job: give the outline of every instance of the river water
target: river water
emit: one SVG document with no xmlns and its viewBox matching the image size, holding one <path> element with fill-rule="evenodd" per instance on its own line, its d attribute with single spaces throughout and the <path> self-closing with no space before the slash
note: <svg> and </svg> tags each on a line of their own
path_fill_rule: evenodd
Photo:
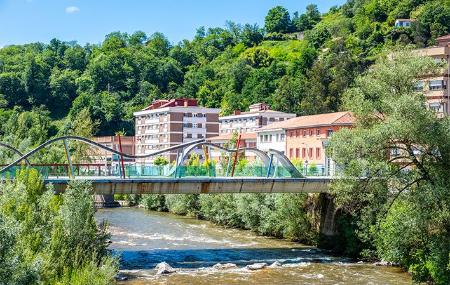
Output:
<svg viewBox="0 0 450 285">
<path fill-rule="evenodd" d="M 129 280 L 118 283 L 123 285 L 157 284 L 302 284 L 411 284 L 410 276 L 397 268 L 377 266 L 364 263 L 357 263 L 344 258 L 332 256 L 321 250 L 296 243 L 258 236 L 249 231 L 222 228 L 205 221 L 200 221 L 192 218 L 176 216 L 166 213 L 150 212 L 143 209 L 131 208 L 100 209 L 96 215 L 98 221 L 108 220 L 112 236 L 110 248 L 120 256 L 120 271 L 122 276 L 126 276 Z M 159 262 L 166 262 L 178 270 L 175 274 L 157 276 L 154 268 Z M 253 271 L 245 268 L 246 265 L 257 263 L 273 264 L 276 260 L 282 265 Z M 214 269 L 213 266 L 218 263 L 232 263 L 238 266 L 228 269 Z"/>
</svg>

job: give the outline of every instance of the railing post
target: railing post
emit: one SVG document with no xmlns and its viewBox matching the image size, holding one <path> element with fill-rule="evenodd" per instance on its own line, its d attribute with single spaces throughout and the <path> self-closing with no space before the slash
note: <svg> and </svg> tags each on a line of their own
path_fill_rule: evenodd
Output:
<svg viewBox="0 0 450 285">
<path fill-rule="evenodd" d="M 241 140 L 241 134 L 239 134 L 239 136 L 237 140 L 236 152 L 234 162 L 233 160 L 233 165 L 232 170 L 231 177 L 234 177 L 234 174 L 237 161 L 239 153 L 240 144 Z"/>
<path fill-rule="evenodd" d="M 72 164 L 70 153 L 67 141 L 65 138 L 64 141 L 63 139 L 66 155 L 66 157 L 68 161 L 68 167 L 67 171 L 69 176 L 69 178 L 75 178 L 75 176 Z"/>
<path fill-rule="evenodd" d="M 270 158 L 269 166 L 268 166 L 266 178 L 269 178 L 270 176 L 271 170 L 273 163 L 273 159 L 274 155 L 272 154 L 271 153 Z"/>
<path fill-rule="evenodd" d="M 280 163 L 276 163 L 275 165 L 274 174 L 273 172 L 273 177 L 276 177 L 278 168 L 278 164 Z"/>
<path fill-rule="evenodd" d="M 178 178 L 179 167 L 178 163 L 179 165 L 180 153 L 180 149 L 177 149 L 177 154 L 175 162 L 175 170 L 174 174 L 175 178 Z"/>
<path fill-rule="evenodd" d="M 228 177 L 229 171 L 231 165 L 232 155 L 230 152 L 228 156 L 228 161 L 226 171 L 225 176 Z"/>
<path fill-rule="evenodd" d="M 122 135 L 118 134 L 119 150 L 121 154 L 120 156 L 121 162 L 121 164 L 122 176 L 124 180 L 126 177 L 125 169 L 124 165 L 124 161 L 122 147 L 121 140 L 121 136 Z"/>
</svg>

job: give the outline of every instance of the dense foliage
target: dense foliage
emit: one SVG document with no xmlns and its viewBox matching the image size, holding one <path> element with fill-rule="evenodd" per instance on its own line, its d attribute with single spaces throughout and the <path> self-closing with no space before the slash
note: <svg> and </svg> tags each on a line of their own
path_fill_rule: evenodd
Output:
<svg viewBox="0 0 450 285">
<path fill-rule="evenodd" d="M 109 237 L 104 226 L 98 227 L 94 218 L 94 207 L 89 185 L 82 183 L 71 183 L 65 193 L 61 195 L 55 195 L 51 189 L 46 189 L 36 170 L 24 171 L 19 172 L 15 180 L 1 185 L 0 206 L 0 284 L 111 284 L 114 280 L 117 270 L 117 262 L 107 253 L 107 241 Z"/>
<path fill-rule="evenodd" d="M 83 110 L 87 110 L 94 125 L 94 134 L 110 135 L 123 130 L 128 134 L 134 134 L 132 114 L 155 99 L 182 97 L 196 97 L 204 106 L 221 107 L 225 114 L 237 109 L 244 109 L 254 102 L 266 102 L 279 110 L 304 114 L 339 110 L 341 106 L 341 95 L 359 73 L 368 67 L 383 47 L 392 45 L 410 43 L 420 46 L 433 44 L 435 37 L 450 32 L 449 5 L 444 0 L 350 0 L 341 7 L 334 7 L 324 14 L 320 13 L 315 5 L 308 5 L 304 14 L 291 13 L 281 6 L 269 10 L 265 20 L 265 29 L 249 24 L 242 25 L 228 22 L 225 28 L 199 28 L 194 39 L 173 44 L 160 32 L 149 36 L 140 31 L 130 34 L 116 32 L 109 34 L 101 44 L 81 46 L 75 42 L 64 42 L 54 39 L 47 44 L 39 43 L 8 46 L 0 49 L 0 117 L 4 123 L 0 126 L 0 135 L 11 142 L 30 140 L 22 143 L 23 149 L 57 133 L 69 133 L 73 123 Z M 417 18 L 412 28 L 394 28 L 395 18 Z"/>
<path fill-rule="evenodd" d="M 298 241 L 310 244 L 316 244 L 319 229 L 320 211 L 318 204 L 318 196 L 302 194 L 222 194 L 218 195 L 208 194 L 199 195 L 195 194 L 189 195 L 150 195 L 142 195 L 141 205 L 149 210 L 168 211 L 176 214 L 193 216 L 211 221 L 221 226 L 249 229 L 259 234 Z"/>
<path fill-rule="evenodd" d="M 337 162 L 343 166 L 343 178 L 334 184 L 334 188 L 339 205 L 351 217 L 346 221 L 351 221 L 356 229 L 357 237 L 362 243 L 362 254 L 368 257 L 376 257 L 399 264 L 411 272 L 414 280 L 423 282 L 430 281 L 439 284 L 450 284 L 450 185 L 448 177 L 450 158 L 450 117 L 437 118 L 436 114 L 425 108 L 425 99 L 423 94 L 414 89 L 417 78 L 429 74 L 436 74 L 440 67 L 430 58 L 415 57 L 408 53 L 395 53 L 380 59 L 367 74 L 357 79 L 354 87 L 348 90 L 344 97 L 345 106 L 354 112 L 358 120 L 355 128 L 341 131 L 332 136 L 329 152 Z M 353 179 L 356 177 L 365 177 L 361 180 Z"/>
</svg>

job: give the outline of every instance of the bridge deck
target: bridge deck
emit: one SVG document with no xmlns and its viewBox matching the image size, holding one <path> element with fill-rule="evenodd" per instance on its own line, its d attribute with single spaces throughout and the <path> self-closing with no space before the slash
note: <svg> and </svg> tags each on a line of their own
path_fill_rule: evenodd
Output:
<svg viewBox="0 0 450 285">
<path fill-rule="evenodd" d="M 212 194 L 219 193 L 319 193 L 328 192 L 328 185 L 331 181 L 331 177 L 297 178 L 210 178 L 206 177 L 188 178 L 152 178 L 126 179 L 98 177 L 79 177 L 74 180 L 88 181 L 92 182 L 94 193 L 102 195 L 119 194 L 193 194 L 208 193 Z M 55 191 L 60 192 L 64 191 L 70 179 L 68 178 L 54 178 L 50 177 L 44 181 L 54 185 Z"/>
</svg>

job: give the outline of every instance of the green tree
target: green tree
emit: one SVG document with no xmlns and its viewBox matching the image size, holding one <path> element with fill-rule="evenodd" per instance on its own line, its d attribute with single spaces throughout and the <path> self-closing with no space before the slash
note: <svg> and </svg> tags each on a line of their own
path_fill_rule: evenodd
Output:
<svg viewBox="0 0 450 285">
<path fill-rule="evenodd" d="M 292 21 L 293 26 L 295 27 L 297 31 L 303 31 L 312 29 L 321 19 L 321 15 L 317 7 L 317 5 L 313 4 L 309 4 L 306 8 L 306 9 L 305 13 L 299 16 L 297 12 L 295 15 Z"/>
<path fill-rule="evenodd" d="M 437 73 L 438 67 L 431 58 L 423 58 L 412 55 L 408 52 L 394 52 L 380 59 L 367 73 L 356 80 L 355 85 L 347 91 L 344 97 L 345 108 L 352 111 L 358 120 L 354 128 L 340 131 L 333 135 L 328 151 L 338 165 L 343 166 L 343 178 L 333 185 L 333 190 L 340 205 L 347 212 L 358 217 L 358 236 L 366 245 L 365 254 L 374 254 L 379 258 L 398 263 L 412 273 L 413 279 L 419 282 L 429 281 L 438 284 L 448 284 L 450 277 L 448 267 L 450 255 L 450 187 L 447 177 L 450 158 L 449 145 L 450 131 L 448 118 L 439 119 L 434 113 L 426 108 L 424 95 L 414 90 L 415 81 L 423 75 Z"/>
<path fill-rule="evenodd" d="M 291 27 L 291 22 L 289 13 L 287 9 L 281 6 L 276 6 L 268 11 L 268 13 L 265 18 L 265 28 L 268 33 L 286 33 L 290 31 Z"/>
<path fill-rule="evenodd" d="M 14 266 L 10 268 L 4 266 L 0 267 L 0 276 L 5 284 L 87 284 L 111 284 L 117 272 L 117 264 L 115 259 L 111 257 L 107 251 L 107 241 L 109 237 L 105 227 L 98 227 L 94 217 L 95 211 L 90 186 L 82 183 L 71 183 L 64 193 L 59 196 L 54 194 L 52 190 L 46 188 L 41 177 L 36 170 L 20 170 L 14 181 L 10 181 L 1 185 L 0 208 L 0 234 L 2 241 L 0 248 L 0 264 Z"/>
</svg>

